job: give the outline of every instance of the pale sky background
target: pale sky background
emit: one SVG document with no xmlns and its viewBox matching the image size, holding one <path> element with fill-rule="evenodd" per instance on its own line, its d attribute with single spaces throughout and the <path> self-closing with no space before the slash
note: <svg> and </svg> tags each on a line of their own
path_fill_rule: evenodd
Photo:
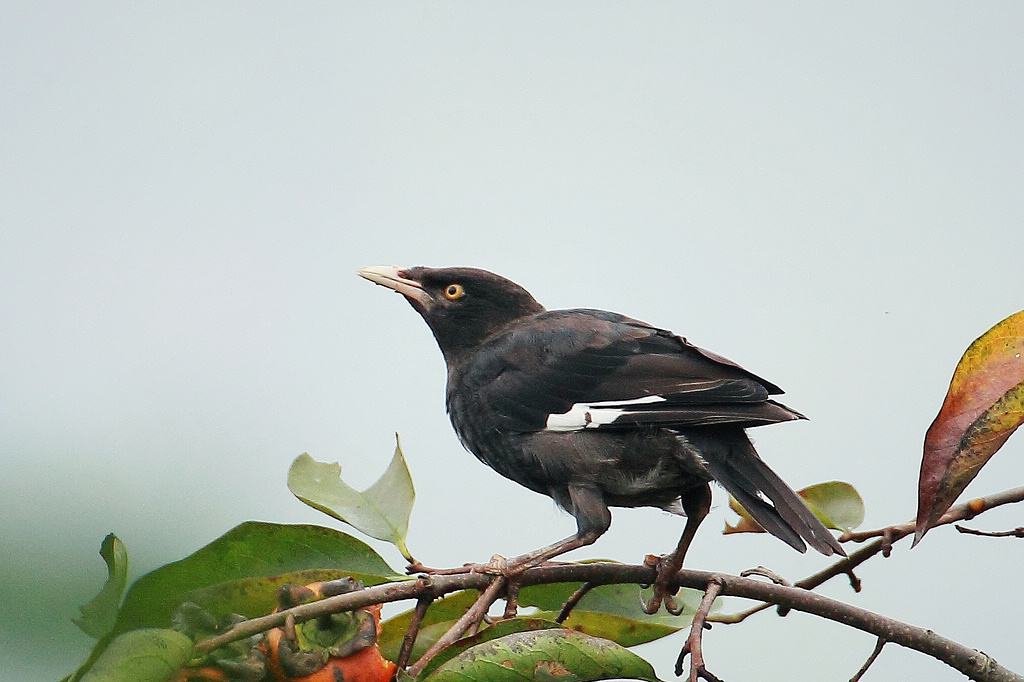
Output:
<svg viewBox="0 0 1024 682">
<path fill-rule="evenodd" d="M 444 364 L 426 326 L 401 299 L 354 276 L 364 264 L 475 265 L 522 282 L 547 307 L 602 307 L 670 328 L 784 386 L 786 402 L 812 419 L 754 431 L 761 454 L 795 487 L 833 478 L 853 482 L 867 499 L 867 528 L 912 517 L 922 439 L 965 345 L 994 323 L 1024 306 L 1024 86 L 1024 6 L 1019 3 L 496 3 L 8 2 L 0 18 L 0 522 L 0 678 L 51 681 L 72 669 L 91 644 L 68 620 L 103 582 L 99 541 L 112 530 L 128 544 L 135 576 L 183 556 L 245 519 L 331 523 L 291 497 L 284 484 L 288 464 L 301 451 L 341 463 L 350 480 L 365 486 L 385 469 L 398 430 L 419 492 L 408 544 L 427 564 L 448 565 L 519 553 L 571 533 L 575 523 L 545 499 L 500 478 L 460 448 L 443 411 Z M 948 527 L 863 567 L 860 596 L 839 579 L 822 591 L 980 647 L 1020 673 L 1023 542 L 959 536 Z M 873 637 L 807 616 L 764 614 L 739 626 L 718 626 L 704 638 L 709 667 L 728 682 L 849 679 L 873 647 Z M 761 563 L 795 580 L 829 563 L 764 536 L 722 537 L 726 496 L 718 489 L 715 508 L 687 557 L 690 567 L 735 572 Z M 609 534 L 578 556 L 634 561 L 673 548 L 683 521 L 654 510 L 617 511 Z M 919 654 L 889 646 L 865 679 L 959 680 L 959 674 Z M 1024 482 L 1024 440 L 1017 434 L 968 490 L 977 496 Z M 678 636 L 640 650 L 667 679 L 682 638 Z M 997 531 L 1022 525 L 1020 507 L 987 514 L 973 525 Z M 388 544 L 372 543 L 397 567 L 402 561 Z"/>
</svg>

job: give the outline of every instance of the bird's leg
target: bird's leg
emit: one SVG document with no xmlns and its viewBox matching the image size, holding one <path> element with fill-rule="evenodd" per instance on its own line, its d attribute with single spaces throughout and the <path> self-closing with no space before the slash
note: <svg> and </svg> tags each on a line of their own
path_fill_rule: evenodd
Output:
<svg viewBox="0 0 1024 682">
<path fill-rule="evenodd" d="M 415 566 L 411 565 L 406 570 L 436 575 L 459 574 L 478 572 L 504 576 L 508 578 L 513 578 L 527 569 L 538 566 L 557 556 L 578 548 L 592 544 L 607 530 L 611 522 L 611 515 L 600 491 L 590 487 L 576 486 L 568 486 L 565 506 L 573 513 L 577 520 L 578 529 L 577 533 L 556 542 L 510 559 L 495 554 L 487 564 L 471 563 L 458 568 L 442 569 L 433 569 L 419 564 Z"/>
<path fill-rule="evenodd" d="M 507 560 L 502 572 L 509 574 L 518 574 L 529 568 L 541 565 L 550 559 L 578 548 L 592 544 L 599 537 L 601 533 L 592 532 L 583 535 L 575 534 L 559 541 L 546 546 Z"/>
<path fill-rule="evenodd" d="M 689 490 L 680 497 L 687 519 L 685 527 L 675 550 L 672 554 L 662 557 L 657 563 L 657 575 L 653 586 L 654 592 L 651 598 L 643 606 L 645 613 L 652 614 L 657 613 L 663 601 L 667 602 L 665 607 L 671 612 L 679 611 L 670 597 L 678 590 L 670 587 L 673 579 L 682 566 L 687 550 L 695 535 L 697 529 L 709 512 L 712 498 L 710 486 L 706 483 L 699 487 Z"/>
<path fill-rule="evenodd" d="M 571 511 L 577 521 L 578 530 L 576 534 L 559 541 L 506 561 L 504 575 L 515 575 L 529 568 L 537 566 L 555 557 L 575 549 L 592 544 L 608 529 L 611 523 L 611 513 L 604 501 L 602 493 L 597 488 L 581 485 L 569 485 L 565 490 L 564 498 L 559 490 L 554 496 L 563 507 Z"/>
</svg>

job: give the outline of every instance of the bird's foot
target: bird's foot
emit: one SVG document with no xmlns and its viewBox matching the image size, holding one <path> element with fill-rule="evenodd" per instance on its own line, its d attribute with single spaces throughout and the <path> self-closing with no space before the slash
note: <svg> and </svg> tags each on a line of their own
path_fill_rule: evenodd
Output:
<svg viewBox="0 0 1024 682">
<path fill-rule="evenodd" d="M 675 555 L 660 556 L 652 555 L 646 555 L 644 565 L 657 568 L 657 574 L 653 586 L 653 593 L 649 600 L 644 601 L 641 597 L 641 607 L 645 613 L 652 615 L 657 613 L 663 603 L 667 612 L 676 616 L 682 614 L 685 609 L 685 604 L 678 603 L 674 596 L 678 591 L 678 587 L 672 585 L 673 580 L 680 567 Z"/>
<path fill-rule="evenodd" d="M 528 569 L 544 565 L 548 565 L 552 562 L 538 562 L 535 560 L 524 560 L 520 558 L 508 559 L 495 553 L 491 558 L 487 564 L 480 565 L 480 572 L 495 575 L 499 575 L 511 580 L 515 579 Z"/>
<path fill-rule="evenodd" d="M 500 575 L 509 576 L 510 566 L 509 561 L 501 555 L 495 554 L 491 558 L 486 564 L 481 565 L 479 572 L 486 573 L 492 575 Z"/>
<path fill-rule="evenodd" d="M 669 593 L 670 587 L 654 584 L 654 592 L 650 599 L 645 600 L 641 597 L 641 607 L 644 612 L 650 615 L 657 614 L 662 604 L 664 604 L 665 610 L 670 614 L 674 616 L 680 616 L 686 609 L 685 604 L 677 602 L 675 595 Z"/>
</svg>

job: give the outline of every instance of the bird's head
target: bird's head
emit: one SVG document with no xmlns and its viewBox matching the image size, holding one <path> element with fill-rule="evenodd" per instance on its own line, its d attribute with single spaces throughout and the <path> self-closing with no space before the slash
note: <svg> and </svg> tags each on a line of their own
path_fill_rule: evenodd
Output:
<svg viewBox="0 0 1024 682">
<path fill-rule="evenodd" d="M 446 359 L 452 362 L 465 352 L 474 349 L 487 338 L 516 320 L 544 311 L 543 307 L 524 289 L 515 283 L 485 270 L 463 267 L 445 268 L 374 266 L 361 269 L 358 274 L 366 279 L 402 294 L 425 320 L 433 333 Z"/>
</svg>

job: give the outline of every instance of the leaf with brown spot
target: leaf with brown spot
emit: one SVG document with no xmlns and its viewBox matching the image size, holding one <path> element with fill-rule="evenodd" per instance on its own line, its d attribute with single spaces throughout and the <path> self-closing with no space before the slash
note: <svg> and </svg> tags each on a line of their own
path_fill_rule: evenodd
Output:
<svg viewBox="0 0 1024 682">
<path fill-rule="evenodd" d="M 521 682 L 525 680 L 540 680 L 564 682 L 586 682 L 611 679 L 659 681 L 650 664 L 628 650 L 612 642 L 565 629 L 542 629 L 517 632 L 479 643 L 459 653 L 422 678 L 426 682 Z"/>
<path fill-rule="evenodd" d="M 935 524 L 994 454 L 1024 420 L 1024 311 L 1020 311 L 998 323 L 969 346 L 956 366 L 947 394 L 938 414 L 926 433 L 919 482 L 919 502 L 914 545 Z"/>
<path fill-rule="evenodd" d="M 515 618 L 499 621 L 492 625 L 484 627 L 476 634 L 460 639 L 438 653 L 424 668 L 420 676 L 423 679 L 427 678 L 438 668 L 465 651 L 481 643 L 516 633 L 550 629 L 560 629 L 559 625 L 553 621 L 540 619 L 532 616 L 525 618 Z M 500 662 L 503 667 L 513 668 L 513 661 L 508 659 Z"/>
<path fill-rule="evenodd" d="M 560 663 L 556 661 L 538 661 L 534 667 L 534 678 L 539 680 L 546 679 L 559 679 L 571 677 L 573 673 L 570 670 Z"/>
</svg>

